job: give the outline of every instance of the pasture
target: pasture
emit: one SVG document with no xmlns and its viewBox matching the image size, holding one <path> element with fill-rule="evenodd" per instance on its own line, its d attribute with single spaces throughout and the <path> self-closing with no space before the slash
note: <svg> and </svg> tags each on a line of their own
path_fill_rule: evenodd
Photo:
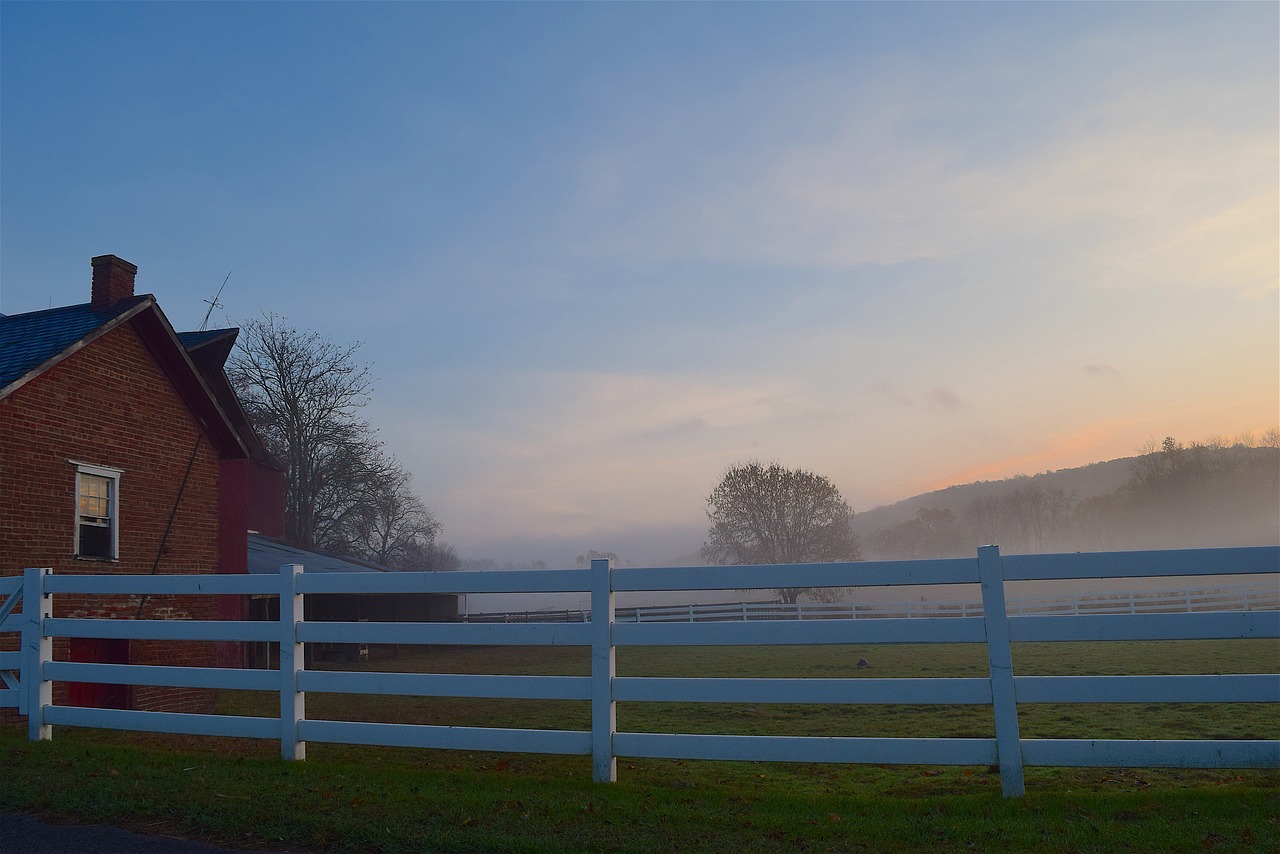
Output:
<svg viewBox="0 0 1280 854">
<path fill-rule="evenodd" d="M 306 763 L 282 763 L 275 742 L 70 729 L 49 742 L 27 743 L 20 732 L 3 732 L 2 806 L 254 846 L 324 851 L 845 851 L 864 850 L 1253 851 L 1280 850 L 1280 771 L 1027 768 L 1027 797 L 1001 799 L 999 775 L 987 767 L 865 766 L 620 759 L 617 785 L 589 784 L 590 757 L 374 748 L 312 743 Z M 755 734 L 991 737 L 995 729 L 987 706 L 618 703 L 619 730 Z M 619 676 L 849 677 L 984 676 L 988 665 L 981 645 L 626 648 L 617 651 Z M 1029 738 L 1280 738 L 1280 710 L 1264 704 L 1059 704 L 1020 706 L 1022 735 Z M 1076 675 L 1273 672 L 1280 650 L 1275 639 L 1013 645 L 1018 673 Z M 586 702 L 394 697 L 309 693 L 309 716 L 332 719 L 537 728 L 588 727 L 590 712 Z M 396 658 L 316 667 L 416 672 L 584 675 L 589 672 L 588 650 L 562 647 L 404 648 Z M 270 716 L 277 710 L 277 694 L 227 691 L 221 696 L 222 713 Z"/>
<path fill-rule="evenodd" d="M 618 676 L 671 677 L 849 678 L 980 677 L 987 675 L 986 648 L 981 644 L 870 645 L 864 648 L 825 646 L 619 648 Z M 894 737 L 993 737 L 995 730 L 990 706 L 837 705 L 619 702 L 619 731 Z M 1151 704 L 1023 704 L 1018 711 L 1023 738 L 1151 738 L 1280 739 L 1280 706 L 1263 704 Z M 1015 670 L 1021 675 L 1217 674 L 1273 672 L 1280 657 L 1280 640 L 1201 640 L 1013 645 Z M 468 726 L 589 729 L 590 703 L 569 701 L 402 697 L 309 693 L 308 716 L 341 720 Z M 581 676 L 590 674 L 589 649 L 569 647 L 462 647 L 423 651 L 406 646 L 398 657 L 351 664 L 317 664 L 316 669 L 382 670 L 411 672 Z M 274 715 L 279 701 L 275 693 L 230 692 L 223 695 L 224 714 Z M 857 659 L 866 657 L 871 667 L 858 668 Z"/>
</svg>

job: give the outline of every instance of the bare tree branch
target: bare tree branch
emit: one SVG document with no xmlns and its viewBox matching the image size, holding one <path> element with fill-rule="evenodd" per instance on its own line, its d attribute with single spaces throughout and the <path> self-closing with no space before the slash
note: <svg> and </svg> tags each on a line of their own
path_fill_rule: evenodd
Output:
<svg viewBox="0 0 1280 854">
<path fill-rule="evenodd" d="M 269 314 L 243 324 L 237 350 L 228 364 L 228 375 L 265 446 L 286 464 L 286 538 L 295 543 L 391 564 L 404 558 L 411 546 L 430 548 L 441 526 L 410 488 L 410 475 L 384 451 L 373 427 L 360 417 L 375 382 L 367 367 L 354 361 L 360 344 L 338 345 L 312 331 L 297 330 L 280 317 Z"/>
</svg>

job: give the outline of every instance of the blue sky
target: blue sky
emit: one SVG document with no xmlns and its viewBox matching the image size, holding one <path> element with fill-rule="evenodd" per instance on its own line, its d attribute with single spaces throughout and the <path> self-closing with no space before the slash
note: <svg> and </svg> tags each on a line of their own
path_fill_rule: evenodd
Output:
<svg viewBox="0 0 1280 854">
<path fill-rule="evenodd" d="M 380 381 L 369 413 L 464 556 L 565 561 L 591 547 L 654 563 L 694 551 L 706 529 L 701 502 L 726 466 L 753 456 L 830 475 L 857 511 L 955 482 L 1031 473 L 1130 454 L 1149 437 L 1197 438 L 1273 427 L 1280 419 L 1278 5 L 1265 3 L 1021 4 L 156 4 L 0 3 L 0 312 L 13 313 L 87 300 L 90 256 L 113 252 L 139 265 L 139 291 L 155 293 L 177 328 L 195 328 L 229 270 L 218 325 L 273 312 L 341 341 L 359 340 Z"/>
</svg>

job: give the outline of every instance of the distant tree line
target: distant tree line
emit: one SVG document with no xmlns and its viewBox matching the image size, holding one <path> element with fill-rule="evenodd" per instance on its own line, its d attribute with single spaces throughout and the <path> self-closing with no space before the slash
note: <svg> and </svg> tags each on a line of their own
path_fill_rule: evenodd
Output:
<svg viewBox="0 0 1280 854">
<path fill-rule="evenodd" d="M 1015 485 L 1001 495 L 971 499 L 959 512 L 943 507 L 921 507 L 912 519 L 874 531 L 867 539 L 873 557 L 884 559 L 914 559 L 969 556 L 978 545 L 996 543 L 1006 552 L 1021 553 L 1087 550 L 1205 547 L 1258 544 L 1280 540 L 1280 431 L 1273 429 L 1258 437 L 1246 433 L 1232 441 L 1216 438 L 1185 445 L 1168 436 L 1158 445 L 1152 440 L 1131 463 L 1128 482 L 1113 491 L 1084 497 L 1061 489 L 1033 484 Z"/>
<path fill-rule="evenodd" d="M 491 558 L 481 558 L 477 559 L 460 559 L 455 567 L 437 567 L 441 569 L 457 569 L 473 571 L 511 570 L 544 570 L 548 568 L 546 561 L 539 559 L 528 561 L 510 561 L 499 563 Z"/>
</svg>

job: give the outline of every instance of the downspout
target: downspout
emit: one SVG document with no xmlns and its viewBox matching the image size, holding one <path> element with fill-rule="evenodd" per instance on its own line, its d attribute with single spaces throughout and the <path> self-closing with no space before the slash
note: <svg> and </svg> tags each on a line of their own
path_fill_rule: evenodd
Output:
<svg viewBox="0 0 1280 854">
<path fill-rule="evenodd" d="M 176 497 L 171 510 L 149 574 L 155 575 L 164 552 L 178 509 L 186 488 L 200 447 L 204 437 L 203 431 L 197 435 L 197 439 L 190 456 Z M 135 620 L 140 619 L 144 609 L 150 598 L 151 594 L 145 594 L 141 600 L 134 617 Z"/>
</svg>

